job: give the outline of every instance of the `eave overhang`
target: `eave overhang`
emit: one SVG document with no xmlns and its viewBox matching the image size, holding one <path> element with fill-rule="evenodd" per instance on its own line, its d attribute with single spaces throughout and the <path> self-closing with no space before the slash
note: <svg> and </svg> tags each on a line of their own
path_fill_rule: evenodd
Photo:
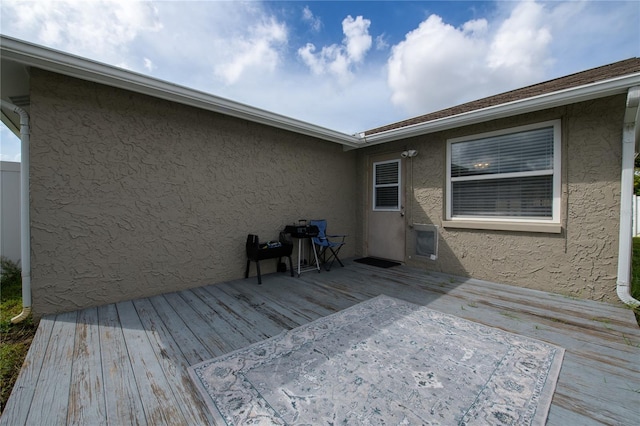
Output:
<svg viewBox="0 0 640 426">
<path fill-rule="evenodd" d="M 2 62 L 9 61 L 27 68 L 34 67 L 81 79 L 131 91 L 223 114 L 340 144 L 347 150 L 371 146 L 470 125 L 613 95 L 625 93 L 629 88 L 640 84 L 640 73 L 631 74 L 492 106 L 368 135 L 367 132 L 351 135 L 251 106 L 130 71 L 5 36 L 0 36 L 0 55 Z M 3 112 L 4 123 L 6 117 Z"/>
<path fill-rule="evenodd" d="M 330 129 L 223 98 L 137 73 L 22 41 L 1 35 L 0 40 L 0 55 L 3 61 L 11 61 L 27 67 L 34 67 L 89 81 L 127 90 L 207 110 L 325 140 L 352 147 L 358 146 L 358 137 Z"/>
<path fill-rule="evenodd" d="M 619 94 L 625 94 L 630 87 L 640 84 L 640 73 L 635 73 L 594 83 L 501 104 L 429 121 L 386 131 L 363 136 L 364 144 L 370 146 L 437 132 L 484 122 L 571 104 Z"/>
</svg>

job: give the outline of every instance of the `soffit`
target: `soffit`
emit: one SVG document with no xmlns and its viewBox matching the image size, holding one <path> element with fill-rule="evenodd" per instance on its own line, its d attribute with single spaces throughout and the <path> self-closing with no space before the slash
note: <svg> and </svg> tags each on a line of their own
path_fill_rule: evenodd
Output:
<svg viewBox="0 0 640 426">
<path fill-rule="evenodd" d="M 7 61 L 3 58 L 0 64 L 0 71 L 2 75 L 0 86 L 1 99 L 2 99 L 22 108 L 29 112 L 29 72 L 28 68 L 21 64 L 11 61 Z M 19 133 L 19 124 L 20 120 L 18 115 L 2 109 L 2 120 L 15 134 Z"/>
</svg>

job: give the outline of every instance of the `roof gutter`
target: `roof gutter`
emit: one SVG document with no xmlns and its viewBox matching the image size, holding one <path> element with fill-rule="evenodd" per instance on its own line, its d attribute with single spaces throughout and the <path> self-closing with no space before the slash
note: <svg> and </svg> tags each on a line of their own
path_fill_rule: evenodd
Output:
<svg viewBox="0 0 640 426">
<path fill-rule="evenodd" d="M 640 84 L 640 72 L 616 78 L 523 99 L 438 119 L 386 131 L 369 135 L 361 134 L 362 142 L 360 146 L 370 146 L 421 135 L 479 123 L 491 120 L 513 116 L 565 105 L 618 94 L 625 93 L 629 87 Z"/>
<path fill-rule="evenodd" d="M 21 234 L 21 253 L 22 297 L 23 309 L 21 313 L 11 319 L 11 323 L 15 324 L 23 321 L 30 315 L 32 308 L 31 288 L 30 241 L 30 233 L 29 194 L 29 150 L 30 140 L 29 117 L 25 110 L 1 99 L 0 105 L 5 108 L 19 115 L 20 121 L 21 156 L 20 177 L 20 212 Z"/>
<path fill-rule="evenodd" d="M 622 148 L 621 195 L 620 219 L 617 284 L 616 289 L 619 299 L 626 304 L 634 308 L 640 307 L 640 301 L 631 296 L 631 266 L 633 245 L 632 236 L 633 205 L 634 172 L 635 154 L 640 137 L 640 85 L 628 89 L 627 100 L 623 127 Z"/>
<path fill-rule="evenodd" d="M 0 48 L 3 59 L 85 80 L 107 85 L 223 114 L 340 144 L 347 150 L 370 146 L 482 122 L 526 113 L 582 101 L 623 93 L 630 87 L 640 83 L 640 73 L 625 76 L 485 108 L 409 126 L 369 135 L 364 132 L 355 135 L 351 135 L 216 96 L 137 73 L 4 36 L 0 36 Z"/>
<path fill-rule="evenodd" d="M 274 127 L 310 136 L 351 147 L 359 146 L 360 138 L 254 107 L 144 75 L 29 43 L 5 36 L 0 36 L 0 47 L 2 58 L 17 62 L 25 65 L 59 73 L 72 77 L 107 85 L 199 108 Z"/>
</svg>

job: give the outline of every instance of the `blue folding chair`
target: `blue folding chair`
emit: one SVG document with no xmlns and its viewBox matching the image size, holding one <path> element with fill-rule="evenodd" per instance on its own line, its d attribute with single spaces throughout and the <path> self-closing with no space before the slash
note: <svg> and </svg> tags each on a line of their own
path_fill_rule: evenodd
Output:
<svg viewBox="0 0 640 426">
<path fill-rule="evenodd" d="M 344 242 L 346 235 L 326 235 L 327 222 L 324 220 L 311 220 L 309 225 L 318 227 L 318 235 L 312 238 L 313 244 L 319 247 L 318 259 L 321 259 L 326 271 L 330 270 L 335 260 L 343 267 L 345 267 L 338 256 L 339 251 L 345 243 Z M 328 238 L 341 238 L 341 241 L 332 241 Z M 329 250 L 330 254 L 327 259 L 328 252 Z"/>
</svg>

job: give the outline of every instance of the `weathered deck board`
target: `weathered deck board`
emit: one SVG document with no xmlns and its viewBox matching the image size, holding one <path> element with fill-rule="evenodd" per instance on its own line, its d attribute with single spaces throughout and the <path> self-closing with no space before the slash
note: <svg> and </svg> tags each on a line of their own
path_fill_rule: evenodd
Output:
<svg viewBox="0 0 640 426">
<path fill-rule="evenodd" d="M 154 329 L 146 330 L 132 302 L 123 302 L 116 305 L 122 328 L 134 375 L 139 391 L 145 415 L 148 423 L 153 425 L 158 424 L 171 424 L 178 425 L 187 424 L 173 396 L 173 388 L 176 383 L 169 382 L 155 353 L 157 348 L 153 346 L 154 339 L 148 335 L 154 333 Z"/>
<path fill-rule="evenodd" d="M 233 350 L 233 346 L 224 340 L 216 331 L 218 319 L 214 318 L 208 318 L 195 311 L 185 300 L 175 293 L 164 295 L 167 301 L 183 321 L 188 328 L 203 346 L 205 346 L 211 356 L 218 356 Z"/>
<path fill-rule="evenodd" d="M 166 379 L 170 383 L 174 404 L 181 412 L 185 420 L 185 424 L 191 425 L 212 423 L 212 419 L 210 415 L 201 411 L 191 410 L 189 406 L 200 399 L 196 389 L 192 384 L 187 369 L 189 365 L 174 338 L 165 325 L 152 304 L 148 299 L 141 299 L 133 302 L 144 328 L 150 340 L 151 347 L 164 373 Z"/>
<path fill-rule="evenodd" d="M 106 408 L 105 424 L 115 424 L 119 421 L 124 424 L 147 425 L 141 398 L 134 377 L 133 369 L 118 316 L 117 309 L 114 304 L 98 307 L 98 312 L 100 331 L 101 353 L 101 362 L 103 373 L 104 387 L 103 392 Z"/>
<path fill-rule="evenodd" d="M 73 364 L 69 393 L 68 424 L 102 424 L 106 416 L 106 410 L 102 369 L 100 340 L 97 308 L 90 308 L 79 312 L 77 320 L 75 346 L 73 354 Z"/>
<path fill-rule="evenodd" d="M 176 313 L 163 296 L 157 296 L 149 299 L 167 328 L 169 332 L 174 338 L 177 344 L 189 365 L 193 365 L 203 361 L 212 357 L 208 349 L 202 344 L 185 323 Z"/>
<path fill-rule="evenodd" d="M 271 334 L 262 332 L 257 326 L 256 322 L 248 318 L 248 310 L 243 311 L 243 307 L 239 306 L 238 302 L 226 297 L 223 292 L 219 292 L 217 297 L 202 289 L 194 289 L 191 294 L 193 298 L 199 298 L 216 315 L 227 324 L 226 329 L 230 335 L 240 335 L 244 337 L 244 341 L 239 341 L 238 345 L 240 348 L 246 346 L 252 342 L 263 340 L 271 336 Z M 194 304 L 197 302 L 193 299 L 187 301 Z"/>
<path fill-rule="evenodd" d="M 190 291 L 184 291 L 179 294 L 185 301 L 188 304 L 205 320 L 207 324 L 211 324 L 213 331 L 220 336 L 221 340 L 226 343 L 226 347 L 232 350 L 238 349 L 247 346 L 253 341 L 250 336 L 246 336 L 242 333 L 243 329 L 242 324 L 238 324 L 238 330 L 215 310 L 192 292 Z M 206 331 L 201 330 L 198 334 L 202 334 L 207 335 Z M 229 350 L 224 351 L 228 352 Z"/>
<path fill-rule="evenodd" d="M 285 306 L 279 307 L 278 302 L 264 296 L 264 294 L 259 294 L 259 291 L 254 292 L 249 287 L 243 287 L 236 291 L 235 288 L 224 285 L 216 286 L 215 290 L 219 290 L 243 302 L 248 305 L 255 315 L 258 315 L 265 320 L 282 331 L 292 329 L 305 322 L 298 318 L 288 309 Z"/>
<path fill-rule="evenodd" d="M 245 346 L 338 311 L 381 294 L 402 299 L 490 326 L 539 339 L 566 348 L 565 357 L 547 423 L 551 425 L 635 424 L 640 415 L 640 331 L 630 310 L 618 306 L 569 298 L 553 294 L 403 267 L 383 269 L 347 262 L 345 268 L 335 267 L 329 272 L 303 274 L 299 279 L 283 274 L 263 275 L 263 285 L 257 285 L 255 277 L 66 314 L 43 319 L 11 398 L 0 420 L 0 425 L 40 424 L 209 424 L 212 419 L 188 378 L 187 367 Z"/>
<path fill-rule="evenodd" d="M 35 386 L 33 398 L 26 422 L 28 424 L 65 424 L 67 420 L 68 408 L 70 404 L 69 397 L 70 382 L 73 363 L 73 353 L 75 342 L 76 325 L 78 312 L 72 312 L 58 315 L 54 324 L 47 348 L 42 355 L 44 357 L 37 385 Z"/>
<path fill-rule="evenodd" d="M 295 289 L 296 292 L 286 291 L 286 287 L 281 287 L 277 285 L 272 285 L 270 289 L 268 285 L 263 289 L 250 288 L 245 290 L 261 293 L 265 299 L 270 300 L 274 307 L 283 312 L 292 314 L 292 318 L 299 324 L 303 324 L 314 320 L 320 317 L 329 315 L 337 310 L 315 303 L 319 301 L 307 295 L 308 289 L 304 286 Z"/>
<path fill-rule="evenodd" d="M 55 323 L 55 317 L 47 318 L 41 320 L 20 373 L 20 379 L 15 385 L 11 394 L 12 410 L 5 410 L 0 418 L 0 424 L 15 425 L 25 424 L 30 410 L 36 385 L 37 386 L 44 359 L 44 355 L 47 349 Z"/>
</svg>

